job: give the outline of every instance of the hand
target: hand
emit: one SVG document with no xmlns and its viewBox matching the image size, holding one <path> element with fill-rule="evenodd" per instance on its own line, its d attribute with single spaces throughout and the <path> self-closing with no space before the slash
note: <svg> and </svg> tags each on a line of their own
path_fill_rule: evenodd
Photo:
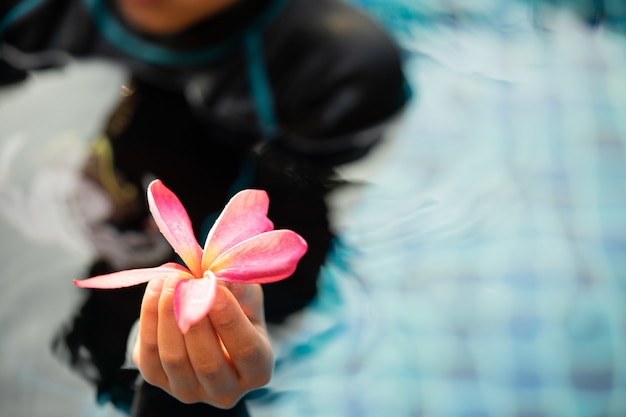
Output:
<svg viewBox="0 0 626 417">
<path fill-rule="evenodd" d="M 218 285 L 215 302 L 207 317 L 189 329 L 188 334 L 182 335 L 174 319 L 173 297 L 176 280 L 155 279 L 148 284 L 142 303 L 138 337 L 133 350 L 133 360 L 147 382 L 163 389 L 183 403 L 204 402 L 220 408 L 232 408 L 244 394 L 267 383 L 273 371 L 274 357 L 266 330 L 263 312 L 263 295 L 261 286 L 254 284 L 232 284 Z"/>
</svg>

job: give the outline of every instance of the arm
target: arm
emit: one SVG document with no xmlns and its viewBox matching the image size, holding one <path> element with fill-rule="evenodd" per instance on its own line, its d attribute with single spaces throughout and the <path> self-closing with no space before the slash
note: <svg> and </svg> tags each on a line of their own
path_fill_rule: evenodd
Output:
<svg viewBox="0 0 626 417">
<path fill-rule="evenodd" d="M 261 146 L 255 187 L 267 189 L 273 202 L 271 217 L 277 226 L 295 230 L 311 243 L 294 276 L 290 279 L 264 286 L 267 320 L 272 323 L 281 322 L 290 314 L 305 307 L 317 293 L 317 276 L 330 248 L 333 237 L 326 204 L 326 195 L 341 183 L 335 174 L 336 167 L 362 158 L 383 139 L 391 122 L 400 114 L 410 95 L 405 82 L 400 53 L 387 36 L 368 18 L 341 2 L 322 0 L 315 3 L 300 1 L 301 7 L 282 24 L 292 25 L 280 46 L 280 52 L 274 51 L 268 42 L 266 56 L 275 57 L 267 63 L 270 84 L 273 88 L 276 114 L 279 125 L 277 137 Z"/>
<path fill-rule="evenodd" d="M 270 80 L 275 87 L 276 112 L 280 123 L 280 133 L 273 146 L 284 150 L 293 158 L 307 161 L 318 166 L 335 166 L 359 159 L 378 143 L 385 131 L 388 124 L 402 109 L 410 94 L 404 76 L 401 52 L 385 32 L 367 16 L 341 2 L 321 0 L 325 7 L 302 10 L 303 16 L 292 16 L 290 24 L 296 26 L 284 47 L 283 60 L 270 62 L 270 74 L 276 74 L 275 78 Z M 274 73 L 271 67 L 288 69 L 276 69 Z"/>
</svg>

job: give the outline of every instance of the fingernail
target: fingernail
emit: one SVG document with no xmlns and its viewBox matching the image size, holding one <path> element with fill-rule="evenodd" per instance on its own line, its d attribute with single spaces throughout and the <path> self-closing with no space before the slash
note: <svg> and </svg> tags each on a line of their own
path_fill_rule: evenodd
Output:
<svg viewBox="0 0 626 417">
<path fill-rule="evenodd" d="M 148 282 L 147 289 L 148 290 L 154 293 L 159 293 L 162 291 L 164 280 L 163 278 L 154 278 Z"/>
<path fill-rule="evenodd" d="M 224 292 L 218 289 L 216 292 L 216 294 L 212 308 L 212 310 L 219 311 L 217 310 L 222 310 L 226 305 L 227 300 L 226 295 Z"/>
<path fill-rule="evenodd" d="M 241 298 L 244 294 L 247 286 L 248 285 L 239 283 L 225 281 L 223 286 L 229 290 L 237 299 Z"/>
</svg>

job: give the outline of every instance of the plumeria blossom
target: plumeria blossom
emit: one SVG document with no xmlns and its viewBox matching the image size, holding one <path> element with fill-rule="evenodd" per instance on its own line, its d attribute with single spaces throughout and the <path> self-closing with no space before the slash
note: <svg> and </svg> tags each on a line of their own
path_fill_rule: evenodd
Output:
<svg viewBox="0 0 626 417">
<path fill-rule="evenodd" d="M 276 230 L 267 216 L 269 201 L 267 193 L 260 190 L 244 190 L 235 195 L 228 203 L 209 232 L 203 250 L 195 238 L 190 218 L 177 196 L 159 180 L 155 180 L 148 186 L 148 202 L 151 213 L 160 231 L 186 266 L 175 263 L 167 263 L 154 268 L 132 269 L 94 277 L 74 282 L 77 287 L 107 289 L 127 287 L 143 283 L 155 278 L 179 278 L 174 295 L 174 307 L 176 320 L 182 333 L 186 333 L 192 325 L 206 316 L 212 306 L 216 292 L 217 280 L 245 283 L 270 283 L 289 277 L 295 270 L 298 262 L 307 250 L 307 243 L 301 236 L 290 230 Z"/>
</svg>

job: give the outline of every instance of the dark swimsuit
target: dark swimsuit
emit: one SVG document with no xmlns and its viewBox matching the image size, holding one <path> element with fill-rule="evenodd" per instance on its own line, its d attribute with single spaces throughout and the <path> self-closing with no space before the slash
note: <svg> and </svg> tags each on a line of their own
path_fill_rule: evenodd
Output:
<svg viewBox="0 0 626 417">
<path fill-rule="evenodd" d="M 176 36 L 158 37 L 144 35 L 123 24 L 111 3 L 99 0 L 6 0 L 0 7 L 0 85 L 25 78 L 25 71 L 63 65 L 68 58 L 104 58 L 119 62 L 131 69 L 133 93 L 127 115 L 113 114 L 108 134 L 117 170 L 125 182 L 140 190 L 146 174 L 158 177 L 179 196 L 191 217 L 200 241 L 229 197 L 241 188 L 262 188 L 270 194 L 270 217 L 276 227 L 294 229 L 308 241 L 310 248 L 292 278 L 264 287 L 266 319 L 277 324 L 306 305 L 315 297 L 317 275 L 331 244 L 332 234 L 327 219 L 326 194 L 334 185 L 331 176 L 333 166 L 357 159 L 378 142 L 386 124 L 401 109 L 407 98 L 399 53 L 387 36 L 366 16 L 338 0 L 245 0 L 216 17 L 211 18 Z M 129 330 L 137 318 L 143 290 L 142 286 L 118 291 L 94 291 L 56 342 L 56 349 L 67 353 L 71 364 L 97 384 L 99 400 L 113 403 L 140 416 L 247 416 L 243 400 L 232 410 L 219 410 L 205 404 L 184 405 L 146 382 L 136 386 L 137 371 L 120 369 L 124 360 Z M 140 194 L 141 206 L 131 215 L 111 223 L 120 230 L 140 230 L 148 214 Z M 108 262 L 96 262 L 88 275 L 112 271 Z M 126 116 L 123 128 L 115 128 L 115 119 Z"/>
</svg>

